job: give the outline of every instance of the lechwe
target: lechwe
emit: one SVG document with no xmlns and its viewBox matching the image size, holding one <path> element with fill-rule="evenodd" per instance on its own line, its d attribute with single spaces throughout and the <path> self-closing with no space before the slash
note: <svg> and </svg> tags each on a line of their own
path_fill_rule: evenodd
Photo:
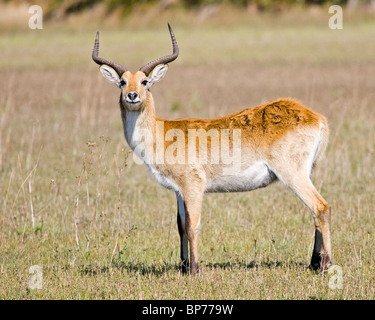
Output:
<svg viewBox="0 0 375 320">
<path fill-rule="evenodd" d="M 97 34 L 92 55 L 93 60 L 100 65 L 100 70 L 105 78 L 120 88 L 120 107 L 125 137 L 130 147 L 138 157 L 142 159 L 157 182 L 176 193 L 178 210 L 177 219 L 181 243 L 181 269 L 185 274 L 188 264 L 192 275 L 198 272 L 198 234 L 200 222 L 202 201 L 205 192 L 235 192 L 248 191 L 267 186 L 276 180 L 280 180 L 294 192 L 311 211 L 315 224 L 315 243 L 310 266 L 314 269 L 326 270 L 331 263 L 330 220 L 330 208 L 311 182 L 310 177 L 313 168 L 327 146 L 329 132 L 326 118 L 291 99 L 281 99 L 255 107 L 217 118 L 209 119 L 194 118 L 173 120 L 160 119 L 156 116 L 155 107 L 150 88 L 164 77 L 168 68 L 167 64 L 176 59 L 179 53 L 178 45 L 172 30 L 168 24 L 173 47 L 173 53 L 149 63 L 134 73 L 118 64 L 99 57 L 99 32 Z M 190 250 L 190 265 L 188 252 L 188 243 Z"/>
</svg>

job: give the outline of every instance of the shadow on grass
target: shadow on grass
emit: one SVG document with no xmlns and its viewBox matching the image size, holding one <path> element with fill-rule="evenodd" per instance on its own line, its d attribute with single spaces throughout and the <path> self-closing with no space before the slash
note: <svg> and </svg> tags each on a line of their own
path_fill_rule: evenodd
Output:
<svg viewBox="0 0 375 320">
<path fill-rule="evenodd" d="M 239 269 L 264 269 L 285 268 L 290 268 L 295 269 L 308 270 L 308 266 L 305 263 L 292 261 L 277 261 L 279 260 L 273 261 L 269 260 L 256 262 L 258 261 L 253 260 L 252 262 L 246 263 L 242 261 L 229 262 L 213 263 L 209 263 L 205 266 L 212 269 L 234 269 L 232 268 Z"/>
<path fill-rule="evenodd" d="M 171 271 L 177 273 L 180 271 L 179 264 L 167 263 L 162 264 L 160 263 L 155 263 L 148 265 L 147 264 L 117 261 L 118 262 L 112 262 L 111 266 L 106 266 L 84 265 L 80 266 L 80 272 L 82 276 L 96 276 L 96 275 L 109 273 L 116 269 L 121 272 L 134 273 L 138 273 L 141 275 L 147 275 L 151 274 L 157 277 L 161 276 Z M 201 264 L 202 267 L 213 270 L 214 269 L 228 270 L 235 269 L 243 269 L 247 270 L 254 269 L 256 270 L 263 269 L 286 268 L 291 269 L 308 271 L 309 269 L 305 263 L 292 261 L 273 261 L 269 260 L 256 262 L 254 259 L 253 261 L 246 263 L 242 261 L 211 263 Z"/>
<path fill-rule="evenodd" d="M 151 274 L 155 276 L 161 276 L 164 274 L 170 272 L 168 271 L 173 271 L 178 272 L 179 270 L 179 266 L 178 264 L 168 263 L 160 264 L 162 263 L 154 263 L 150 265 L 148 265 L 140 263 L 133 263 L 129 262 L 127 263 L 121 262 L 117 262 L 112 264 L 112 267 L 122 271 L 122 272 L 125 271 L 129 273 L 138 273 L 142 275 L 146 275 Z"/>
<path fill-rule="evenodd" d="M 151 274 L 155 276 L 161 276 L 170 271 L 179 272 L 179 265 L 177 264 L 166 263 L 162 264 L 154 264 L 148 265 L 140 263 L 135 264 L 133 263 L 117 262 L 113 262 L 110 267 L 108 266 L 90 265 L 80 265 L 80 274 L 83 276 L 95 276 L 101 274 L 111 273 L 115 269 L 121 272 L 134 273 L 138 273 L 141 275 L 147 275 Z"/>
</svg>

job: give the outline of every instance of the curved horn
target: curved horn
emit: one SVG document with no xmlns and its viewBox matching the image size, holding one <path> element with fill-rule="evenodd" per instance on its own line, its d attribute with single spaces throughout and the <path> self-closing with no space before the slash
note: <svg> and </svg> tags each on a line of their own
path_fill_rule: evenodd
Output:
<svg viewBox="0 0 375 320">
<path fill-rule="evenodd" d="M 166 64 L 173 61 L 178 57 L 179 51 L 176 39 L 172 30 L 168 22 L 168 26 L 172 42 L 173 48 L 173 52 L 171 55 L 165 56 L 151 62 L 150 62 L 141 68 L 139 70 L 143 72 L 148 76 L 149 74 L 154 68 L 156 66 L 159 64 Z"/>
<path fill-rule="evenodd" d="M 126 68 L 114 62 L 98 57 L 99 49 L 99 32 L 97 32 L 94 47 L 92 53 L 92 58 L 98 65 L 102 65 L 105 64 L 113 68 L 118 74 L 120 76 L 127 70 Z"/>
</svg>

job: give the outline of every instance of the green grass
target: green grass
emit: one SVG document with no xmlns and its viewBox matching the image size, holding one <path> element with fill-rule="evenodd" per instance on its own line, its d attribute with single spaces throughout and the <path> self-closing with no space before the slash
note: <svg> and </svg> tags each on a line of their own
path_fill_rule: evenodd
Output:
<svg viewBox="0 0 375 320">
<path fill-rule="evenodd" d="M 267 66 L 274 65 L 305 65 L 360 64 L 365 65 L 374 61 L 373 54 L 375 46 L 372 40 L 375 24 L 373 19 L 367 19 L 356 16 L 346 18 L 343 30 L 329 30 L 328 25 L 329 14 L 320 13 L 319 19 L 302 20 L 295 14 L 289 15 L 297 19 L 265 15 L 263 19 L 256 16 L 243 16 L 237 24 L 232 21 L 228 24 L 210 23 L 187 26 L 176 19 L 171 24 L 178 36 L 179 44 L 182 53 L 176 64 L 180 66 L 193 66 L 208 65 L 213 67 L 217 64 L 227 67 L 235 65 L 250 64 Z M 86 70 L 92 67 L 91 54 L 96 31 L 100 31 L 101 54 L 117 61 L 125 61 L 128 67 L 135 70 L 150 60 L 162 56 L 171 44 L 168 37 L 166 19 L 155 26 L 145 27 L 131 25 L 114 28 L 99 22 L 95 23 L 91 22 L 87 27 L 75 27 L 69 23 L 64 27 L 60 24 L 47 25 L 43 30 L 17 29 L 3 31 L 0 40 L 0 47 L 5 49 L 0 64 L 1 68 L 24 69 L 74 69 L 78 67 Z M 303 11 L 298 14 L 304 16 Z"/>
<path fill-rule="evenodd" d="M 374 84 L 375 66 L 373 36 L 374 22 L 349 19 L 342 31 L 332 31 L 326 25 L 327 20 L 295 21 L 285 16 L 279 22 L 243 20 L 218 28 L 214 20 L 199 27 L 176 23 L 175 33 L 180 44 L 180 57 L 170 68 L 168 75 L 153 91 L 159 115 L 167 117 L 212 116 L 224 114 L 283 96 L 294 96 L 315 110 L 326 115 L 330 123 L 331 135 L 326 155 L 313 175 L 314 183 L 332 207 L 332 232 L 333 262 L 343 269 L 343 289 L 330 290 L 329 285 L 330 274 L 315 274 L 308 269 L 313 243 L 313 220 L 300 201 L 280 183 L 249 193 L 206 195 L 202 212 L 202 227 L 199 243 L 201 275 L 189 277 L 178 274 L 179 240 L 176 223 L 176 196 L 156 184 L 143 166 L 136 165 L 123 137 L 118 104 L 118 91 L 102 78 L 90 57 L 96 26 L 78 31 L 61 25 L 46 26 L 42 31 L 3 31 L 0 41 L 0 48 L 5 58 L 0 60 L 0 195 L 0 299 L 373 299 L 375 294 L 374 147 L 375 143 Z M 170 45 L 165 24 L 161 27 L 115 30 L 108 27 L 101 32 L 102 54 L 135 70 L 151 59 L 168 52 Z M 39 264 L 43 271 L 43 290 L 29 290 L 29 267 Z"/>
</svg>

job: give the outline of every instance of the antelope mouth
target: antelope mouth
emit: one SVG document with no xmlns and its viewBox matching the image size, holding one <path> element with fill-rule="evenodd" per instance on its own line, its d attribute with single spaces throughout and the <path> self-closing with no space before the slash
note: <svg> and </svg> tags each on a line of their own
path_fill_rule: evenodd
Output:
<svg viewBox="0 0 375 320">
<path fill-rule="evenodd" d="M 133 111 L 139 110 L 141 106 L 141 102 L 140 100 L 134 101 L 129 100 L 125 100 L 125 104 L 128 110 Z"/>
<path fill-rule="evenodd" d="M 141 101 L 139 100 L 127 100 L 126 98 L 125 102 L 126 100 L 126 104 L 128 104 L 134 106 L 141 104 Z"/>
</svg>

